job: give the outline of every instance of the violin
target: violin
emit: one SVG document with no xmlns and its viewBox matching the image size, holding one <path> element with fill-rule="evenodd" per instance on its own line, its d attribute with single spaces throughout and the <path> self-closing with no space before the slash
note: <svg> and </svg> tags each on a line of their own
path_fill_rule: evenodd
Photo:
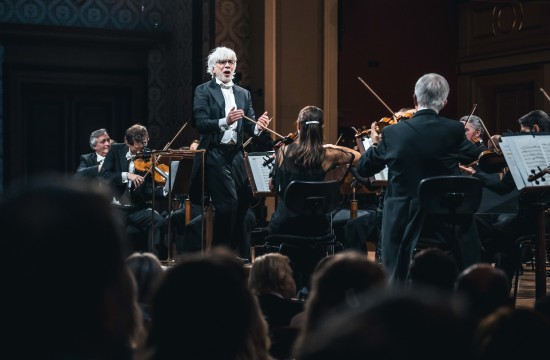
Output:
<svg viewBox="0 0 550 360">
<path fill-rule="evenodd" d="M 154 175 L 154 181 L 160 184 L 165 184 L 168 178 L 169 174 L 169 166 L 165 164 L 159 162 L 161 155 L 157 155 L 155 162 L 155 167 L 153 172 L 152 165 L 153 163 L 151 154 L 147 156 L 138 156 L 134 161 L 134 165 L 136 170 L 145 173 L 144 177 L 151 173 Z M 179 130 L 173 138 L 166 145 L 163 150 L 163 151 L 167 150 L 185 128 L 187 125 L 187 121 Z"/>
<path fill-rule="evenodd" d="M 292 133 L 292 132 L 285 136 L 283 137 L 274 144 L 273 149 L 276 151 L 285 145 L 287 145 L 291 143 L 300 136 L 298 132 Z M 264 161 L 263 165 L 264 167 L 270 165 L 275 159 L 275 154 L 274 154 Z"/>
<path fill-rule="evenodd" d="M 295 132 L 291 132 L 286 136 L 276 142 L 273 147 L 274 150 L 277 150 L 283 146 L 291 143 L 296 139 L 299 137 L 299 133 Z"/>
<path fill-rule="evenodd" d="M 156 163 L 155 166 L 154 177 L 154 181 L 161 184 L 165 183 L 169 175 L 169 170 L 168 165 L 160 163 Z M 138 158 L 134 160 L 134 165 L 136 170 L 142 172 L 146 173 L 145 176 L 152 172 L 152 160 L 150 155 L 148 159 Z"/>
<path fill-rule="evenodd" d="M 484 150 L 479 156 L 477 162 L 478 167 L 483 171 L 487 173 L 500 173 L 504 171 L 507 166 L 507 163 L 504 156 L 501 152 L 490 150 Z"/>
<path fill-rule="evenodd" d="M 392 117 L 384 117 L 380 119 L 377 123 L 376 130 L 379 134 L 383 128 L 389 125 L 393 125 L 400 121 L 404 119 L 410 119 L 416 113 L 416 109 L 402 109 L 394 114 Z M 357 132 L 355 136 L 357 138 L 366 136 L 370 137 L 371 129 L 367 129 L 360 132 Z"/>
</svg>

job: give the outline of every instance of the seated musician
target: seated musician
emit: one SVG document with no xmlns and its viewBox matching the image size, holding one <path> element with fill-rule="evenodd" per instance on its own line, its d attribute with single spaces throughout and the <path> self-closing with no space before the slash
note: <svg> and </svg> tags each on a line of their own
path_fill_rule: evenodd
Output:
<svg viewBox="0 0 550 360">
<path fill-rule="evenodd" d="M 93 152 L 81 155 L 79 160 L 79 164 L 76 171 L 76 176 L 81 177 L 85 177 L 93 179 L 97 178 L 104 160 L 111 147 L 111 140 L 106 129 L 102 128 L 91 132 L 89 139 L 89 143 Z"/>
<path fill-rule="evenodd" d="M 475 144 L 479 148 L 483 151 L 487 149 L 483 141 L 484 130 L 483 123 L 481 118 L 475 115 L 471 115 L 467 116 L 463 116 L 460 120 L 464 125 L 466 138 Z"/>
<path fill-rule="evenodd" d="M 270 184 L 271 189 L 277 193 L 277 208 L 266 229 L 268 233 L 300 235 L 311 235 L 324 234 L 328 232 L 329 221 L 324 228 L 319 224 L 306 224 L 299 216 L 292 214 L 283 201 L 283 196 L 287 186 L 294 180 L 323 181 L 328 179 L 336 174 L 330 170 L 337 168 L 342 169 L 342 178 L 336 180 L 342 180 L 346 173 L 348 165 L 357 163 L 360 153 L 352 149 L 330 144 L 324 144 L 324 125 L 323 112 L 320 108 L 313 106 L 306 106 L 300 112 L 296 123 L 298 132 L 297 139 L 277 150 L 275 154 L 275 162 Z"/>
<path fill-rule="evenodd" d="M 122 223 L 125 227 L 131 225 L 149 236 L 153 230 L 154 249 L 149 249 L 163 260 L 167 255 L 167 247 L 161 240 L 166 229 L 166 220 L 155 210 L 153 214 L 149 202 L 155 190 L 155 196 L 163 196 L 162 188 L 154 188 L 151 172 L 139 173 L 136 169 L 135 162 L 137 153 L 143 153 L 149 139 L 148 131 L 145 126 L 136 123 L 126 130 L 123 143 L 113 144 L 105 159 L 99 175 L 100 179 L 111 186 L 114 195 L 113 201 L 120 213 Z"/>
<path fill-rule="evenodd" d="M 521 236 L 532 234 L 536 230 L 537 210 L 533 205 L 541 199 L 547 204 L 550 196 L 547 191 L 542 193 L 534 192 L 519 193 L 510 172 L 504 170 L 499 173 L 489 173 L 482 171 L 473 172 L 473 176 L 482 180 L 485 187 L 500 195 L 508 194 L 517 191 L 517 207 L 514 212 L 504 213 L 476 214 L 477 225 L 484 248 L 486 261 L 495 262 L 497 267 L 502 268 L 507 274 L 511 282 L 517 268 L 520 255 L 516 240 Z M 544 111 L 534 110 L 519 118 L 520 131 L 526 133 L 550 132 L 550 118 Z M 498 140 L 499 136 L 493 136 Z"/>
</svg>

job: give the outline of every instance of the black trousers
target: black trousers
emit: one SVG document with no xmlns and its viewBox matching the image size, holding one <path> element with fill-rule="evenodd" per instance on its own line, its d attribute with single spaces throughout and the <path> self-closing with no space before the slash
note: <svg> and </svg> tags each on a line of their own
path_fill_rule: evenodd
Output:
<svg viewBox="0 0 550 360">
<path fill-rule="evenodd" d="M 211 197 L 215 213 L 213 228 L 213 235 L 212 246 L 218 246 L 223 245 L 229 247 L 244 258 L 249 250 L 245 243 L 247 237 L 244 233 L 244 219 L 249 207 L 251 194 L 248 183 L 242 150 L 234 147 L 215 146 L 207 151 L 205 162 L 205 177 L 206 191 Z"/>
</svg>

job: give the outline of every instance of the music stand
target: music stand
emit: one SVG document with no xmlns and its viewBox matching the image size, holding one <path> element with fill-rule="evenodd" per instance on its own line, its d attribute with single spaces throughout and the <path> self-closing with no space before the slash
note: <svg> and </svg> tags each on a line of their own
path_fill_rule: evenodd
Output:
<svg viewBox="0 0 550 360">
<path fill-rule="evenodd" d="M 511 174 L 518 190 L 528 192 L 534 191 L 539 193 L 538 198 L 543 191 L 550 191 L 550 184 L 544 180 L 544 176 L 546 169 L 550 168 L 550 136 L 546 133 L 515 133 L 513 134 L 503 134 L 500 145 L 503 154 Z M 539 298 L 546 295 L 546 237 L 545 220 L 546 222 L 545 209 L 546 205 L 543 202 L 539 201 L 532 204 L 537 209 L 537 225 L 535 251 L 535 297 Z"/>
<path fill-rule="evenodd" d="M 371 184 L 374 186 L 386 187 L 388 183 L 388 167 L 386 166 L 383 170 L 371 177 L 370 178 Z M 359 153 L 364 154 L 372 145 L 372 140 L 367 136 L 357 136 L 356 139 L 356 143 L 358 147 Z"/>
<path fill-rule="evenodd" d="M 244 153 L 244 161 L 247 175 L 254 197 L 269 196 L 274 196 L 277 195 L 269 190 L 269 175 L 273 165 L 271 158 L 274 154 L 273 150 L 269 152 L 262 152 Z"/>
<path fill-rule="evenodd" d="M 199 153 L 204 153 L 206 150 L 169 150 L 168 156 L 164 157 L 170 164 L 170 175 L 167 183 L 168 185 L 168 196 L 171 201 L 173 193 L 187 196 L 184 203 L 186 213 L 185 214 L 185 224 L 189 223 L 192 210 L 191 207 L 191 202 L 189 199 L 189 194 L 191 182 L 191 176 L 195 157 Z M 167 262 L 173 262 L 171 250 L 171 230 L 172 232 L 171 216 L 168 217 L 168 235 L 169 242 L 168 257 Z M 201 198 L 204 198 L 204 181 L 202 180 Z M 203 245 L 206 239 L 202 239 Z M 204 162 L 204 156 L 201 157 Z"/>
</svg>

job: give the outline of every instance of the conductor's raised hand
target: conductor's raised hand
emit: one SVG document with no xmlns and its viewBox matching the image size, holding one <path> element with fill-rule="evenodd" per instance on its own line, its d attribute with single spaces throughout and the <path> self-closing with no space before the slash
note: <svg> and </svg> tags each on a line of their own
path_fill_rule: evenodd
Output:
<svg viewBox="0 0 550 360">
<path fill-rule="evenodd" d="M 269 124 L 269 120 L 270 121 L 267 115 L 268 114 L 266 110 L 258 119 L 257 122 L 257 127 L 259 131 L 261 131 L 267 128 Z"/>
<path fill-rule="evenodd" d="M 244 111 L 241 109 L 235 109 L 235 107 L 233 107 L 229 112 L 226 117 L 227 125 L 231 125 L 242 118 L 244 115 Z"/>
</svg>

